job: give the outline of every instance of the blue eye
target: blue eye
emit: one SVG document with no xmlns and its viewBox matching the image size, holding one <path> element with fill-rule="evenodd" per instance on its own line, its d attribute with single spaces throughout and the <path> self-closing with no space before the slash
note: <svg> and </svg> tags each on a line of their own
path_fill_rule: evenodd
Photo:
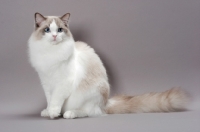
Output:
<svg viewBox="0 0 200 132">
<path fill-rule="evenodd" d="M 64 30 L 62 28 L 58 28 L 58 32 L 62 32 Z"/>
<path fill-rule="evenodd" d="M 44 29 L 44 32 L 48 32 L 46 33 L 50 32 L 50 30 L 48 27 Z"/>
</svg>

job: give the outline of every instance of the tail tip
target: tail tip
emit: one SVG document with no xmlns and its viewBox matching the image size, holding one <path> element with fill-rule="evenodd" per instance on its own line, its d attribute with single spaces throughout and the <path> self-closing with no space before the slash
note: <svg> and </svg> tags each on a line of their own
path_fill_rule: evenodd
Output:
<svg viewBox="0 0 200 132">
<path fill-rule="evenodd" d="M 180 87 L 175 87 L 166 92 L 169 92 L 170 94 L 169 96 L 172 107 L 177 111 L 184 111 L 188 110 L 188 105 L 191 101 L 191 95 L 185 90 L 184 90 Z"/>
</svg>

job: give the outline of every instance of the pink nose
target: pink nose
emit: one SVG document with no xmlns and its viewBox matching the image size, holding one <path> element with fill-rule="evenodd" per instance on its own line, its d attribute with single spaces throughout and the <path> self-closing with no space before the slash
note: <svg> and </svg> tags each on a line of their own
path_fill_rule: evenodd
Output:
<svg viewBox="0 0 200 132">
<path fill-rule="evenodd" d="M 55 38 L 58 36 L 56 35 L 51 35 Z"/>
</svg>

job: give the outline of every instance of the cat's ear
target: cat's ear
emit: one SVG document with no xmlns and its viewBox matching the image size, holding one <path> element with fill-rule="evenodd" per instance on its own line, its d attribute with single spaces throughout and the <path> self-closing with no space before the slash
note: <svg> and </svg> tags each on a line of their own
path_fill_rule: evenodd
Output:
<svg viewBox="0 0 200 132">
<path fill-rule="evenodd" d="M 35 21 L 36 27 L 38 27 L 42 24 L 41 23 L 45 21 L 46 19 L 44 16 L 39 13 L 35 13 Z"/>
<path fill-rule="evenodd" d="M 70 13 L 67 13 L 61 17 L 60 18 L 65 24 L 68 28 L 69 27 L 68 22 L 69 24 Z"/>
</svg>

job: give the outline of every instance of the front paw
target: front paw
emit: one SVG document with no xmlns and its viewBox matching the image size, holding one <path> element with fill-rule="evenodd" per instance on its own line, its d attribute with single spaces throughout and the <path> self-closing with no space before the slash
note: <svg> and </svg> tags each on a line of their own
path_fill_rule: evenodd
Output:
<svg viewBox="0 0 200 132">
<path fill-rule="evenodd" d="M 64 118 L 69 119 L 73 119 L 77 117 L 78 117 L 76 113 L 72 111 L 66 111 L 63 116 Z"/>
<path fill-rule="evenodd" d="M 53 119 L 60 116 L 60 113 L 61 109 L 57 108 L 49 108 L 48 111 L 49 116 L 52 120 Z"/>
<path fill-rule="evenodd" d="M 41 111 L 41 116 L 44 117 L 49 117 L 49 113 L 47 109 L 43 109 L 45 110 Z"/>
</svg>

